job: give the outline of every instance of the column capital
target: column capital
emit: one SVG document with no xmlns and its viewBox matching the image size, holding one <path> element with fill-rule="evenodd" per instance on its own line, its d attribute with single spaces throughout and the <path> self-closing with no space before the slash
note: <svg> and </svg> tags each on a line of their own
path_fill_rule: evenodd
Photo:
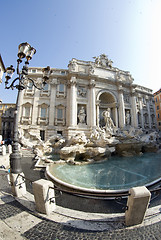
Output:
<svg viewBox="0 0 161 240">
<path fill-rule="evenodd" d="M 76 78 L 77 77 L 73 76 L 68 80 L 67 85 L 68 87 L 75 86 L 77 82 L 76 79 Z"/>
<path fill-rule="evenodd" d="M 95 80 L 94 79 L 90 79 L 90 82 L 88 86 L 90 87 L 88 88 L 94 88 L 96 84 L 95 85 Z"/>
</svg>

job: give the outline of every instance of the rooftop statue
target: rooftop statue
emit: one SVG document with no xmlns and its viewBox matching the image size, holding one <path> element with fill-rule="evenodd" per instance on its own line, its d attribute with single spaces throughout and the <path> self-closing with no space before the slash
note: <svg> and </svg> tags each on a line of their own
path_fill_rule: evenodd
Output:
<svg viewBox="0 0 161 240">
<path fill-rule="evenodd" d="M 113 61 L 109 59 L 108 59 L 107 55 L 103 54 L 101 54 L 101 55 L 97 57 L 93 57 L 95 60 L 95 64 L 99 66 L 112 68 L 112 65 Z"/>
</svg>

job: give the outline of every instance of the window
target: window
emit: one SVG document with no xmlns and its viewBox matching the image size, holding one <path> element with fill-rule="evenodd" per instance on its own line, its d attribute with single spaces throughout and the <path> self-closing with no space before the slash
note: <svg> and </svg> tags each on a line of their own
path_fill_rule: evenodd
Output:
<svg viewBox="0 0 161 240">
<path fill-rule="evenodd" d="M 60 93 L 64 93 L 64 84 L 60 84 L 59 87 L 59 91 Z"/>
<path fill-rule="evenodd" d="M 55 121 L 55 125 L 62 124 L 60 125 L 65 125 L 65 106 L 63 105 L 60 105 L 56 106 L 56 112 Z"/>
<path fill-rule="evenodd" d="M 62 131 L 57 131 L 57 134 L 62 135 Z"/>
<path fill-rule="evenodd" d="M 160 117 L 158 112 L 158 119 Z"/>
<path fill-rule="evenodd" d="M 45 130 L 40 130 L 40 134 L 41 140 L 43 140 L 44 142 L 45 138 Z"/>
<path fill-rule="evenodd" d="M 28 83 L 28 90 L 32 90 L 33 84 L 30 80 Z"/>
<path fill-rule="evenodd" d="M 159 122 L 159 126 L 161 126 L 161 122 Z"/>
<path fill-rule="evenodd" d="M 159 110 L 159 104 L 157 107 L 157 110 Z"/>
<path fill-rule="evenodd" d="M 45 84 L 43 87 L 43 91 L 48 91 L 48 84 Z"/>
<path fill-rule="evenodd" d="M 57 85 L 57 95 L 58 99 L 60 97 L 65 97 L 65 85 L 62 83 L 61 83 Z"/>
<path fill-rule="evenodd" d="M 46 108 L 42 107 L 41 110 L 40 118 L 41 117 L 42 118 L 46 118 Z"/>
<path fill-rule="evenodd" d="M 155 100 L 157 103 L 157 98 Z"/>
<path fill-rule="evenodd" d="M 36 73 L 36 69 L 32 69 L 32 73 Z"/>
<path fill-rule="evenodd" d="M 59 108 L 57 110 L 57 119 L 61 120 L 62 118 L 63 120 L 63 109 Z"/>
<path fill-rule="evenodd" d="M 31 107 L 27 106 L 25 108 L 25 115 L 24 113 L 25 117 L 29 117 L 30 115 L 30 108 Z"/>
</svg>

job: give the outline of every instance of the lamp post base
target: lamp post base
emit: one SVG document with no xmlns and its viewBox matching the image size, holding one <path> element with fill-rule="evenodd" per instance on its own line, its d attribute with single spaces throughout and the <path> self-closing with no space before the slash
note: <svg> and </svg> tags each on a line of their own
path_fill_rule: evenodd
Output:
<svg viewBox="0 0 161 240">
<path fill-rule="evenodd" d="M 21 155 L 19 151 L 18 147 L 17 145 L 19 144 L 15 144 L 14 146 L 14 143 L 12 147 L 13 151 L 10 155 L 10 169 L 11 173 L 17 173 L 17 174 L 22 172 L 21 161 L 22 156 Z"/>
</svg>

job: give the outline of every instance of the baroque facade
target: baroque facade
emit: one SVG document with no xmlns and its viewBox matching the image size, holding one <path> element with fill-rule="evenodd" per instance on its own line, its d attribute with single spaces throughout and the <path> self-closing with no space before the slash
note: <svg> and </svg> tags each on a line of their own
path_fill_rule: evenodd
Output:
<svg viewBox="0 0 161 240">
<path fill-rule="evenodd" d="M 105 127 L 104 111 L 108 109 L 114 124 L 118 129 L 125 129 L 131 126 L 135 128 L 141 128 L 147 132 L 157 129 L 156 121 L 154 100 L 152 90 L 135 84 L 133 82 L 134 80 L 128 71 L 124 71 L 112 66 L 112 62 L 104 53 L 98 57 L 94 57 L 94 61 L 85 61 L 74 59 L 74 58 L 69 62 L 68 69 L 57 69 L 53 68 L 50 76 L 49 83 L 45 85 L 43 90 L 37 90 L 29 80 L 27 83 L 28 87 L 21 92 L 21 104 L 19 114 L 19 128 L 41 137 L 42 140 L 46 140 L 55 134 L 60 134 L 69 139 L 74 134 L 83 132 L 86 136 L 90 136 L 93 129 L 97 127 Z M 29 68 L 29 77 L 33 78 L 38 84 L 42 82 L 42 68 L 31 67 L 33 68 Z"/>
<path fill-rule="evenodd" d="M 161 131 L 161 89 L 158 90 L 158 91 L 154 93 L 155 106 L 156 112 L 156 117 L 159 131 L 160 129 Z"/>
</svg>

